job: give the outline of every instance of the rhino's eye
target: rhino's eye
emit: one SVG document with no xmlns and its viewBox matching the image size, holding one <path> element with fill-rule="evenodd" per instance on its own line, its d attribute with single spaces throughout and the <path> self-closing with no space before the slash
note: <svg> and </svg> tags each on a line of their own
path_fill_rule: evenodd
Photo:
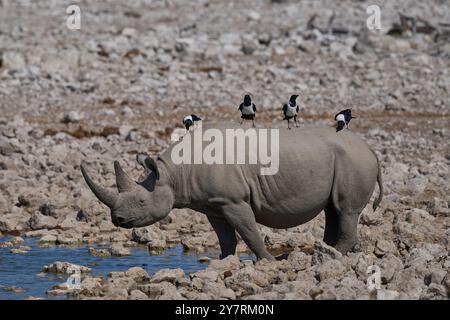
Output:
<svg viewBox="0 0 450 320">
<path fill-rule="evenodd" d="M 145 199 L 141 199 L 140 198 L 139 203 L 143 205 L 144 203 L 145 205 Z"/>
</svg>

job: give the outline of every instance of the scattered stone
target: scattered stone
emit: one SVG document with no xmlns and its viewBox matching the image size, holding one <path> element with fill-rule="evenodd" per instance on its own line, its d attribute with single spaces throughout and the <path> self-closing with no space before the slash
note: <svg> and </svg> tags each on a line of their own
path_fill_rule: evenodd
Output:
<svg viewBox="0 0 450 320">
<path fill-rule="evenodd" d="M 66 113 L 65 113 L 62 120 L 65 123 L 77 123 L 83 120 L 84 116 L 81 112 L 77 111 L 70 111 Z"/>
<path fill-rule="evenodd" d="M 441 300 L 448 299 L 448 296 L 446 288 L 442 285 L 440 285 L 435 283 L 431 283 L 425 291 L 421 296 L 420 299 L 423 300 Z"/>
<path fill-rule="evenodd" d="M 238 257 L 233 255 L 231 255 L 221 260 L 214 259 L 210 261 L 210 263 L 208 267 L 208 269 L 215 270 L 221 272 L 229 271 L 238 269 L 240 264 L 240 261 Z"/>
<path fill-rule="evenodd" d="M 321 264 L 316 268 L 317 278 L 318 276 L 319 281 L 322 281 L 331 278 L 335 279 L 339 279 L 341 277 L 345 274 L 346 270 L 345 266 L 338 260 L 332 259 L 334 260 L 328 260 Z"/>
<path fill-rule="evenodd" d="M 147 243 L 148 249 L 150 254 L 155 255 L 159 255 L 163 253 L 166 248 L 167 244 L 166 245 L 166 240 L 162 239 L 152 239 Z"/>
<path fill-rule="evenodd" d="M 48 234 L 39 239 L 39 245 L 43 246 L 47 245 L 51 245 L 56 243 L 56 239 L 57 239 L 54 235 Z"/>
<path fill-rule="evenodd" d="M 311 256 L 304 253 L 305 252 L 294 251 L 289 254 L 288 260 L 296 271 L 301 271 L 306 269 L 310 267 L 311 265 L 311 260 L 312 260 Z"/>
<path fill-rule="evenodd" d="M 141 291 L 139 290 L 132 290 L 128 298 L 130 300 L 147 300 L 149 299 L 147 295 Z"/>
<path fill-rule="evenodd" d="M 114 256 L 118 257 L 123 256 L 127 256 L 131 255 L 131 251 L 129 248 L 125 248 L 122 244 L 114 243 L 116 244 L 111 245 L 110 250 L 111 255 Z"/>
<path fill-rule="evenodd" d="M 211 260 L 212 259 L 206 256 L 202 256 L 198 258 L 197 261 L 201 263 L 209 263 Z"/>
<path fill-rule="evenodd" d="M 29 252 L 30 250 L 31 252 L 31 248 L 27 246 L 20 246 L 17 248 L 12 249 L 11 248 L 10 253 L 17 254 L 25 254 Z"/>
<path fill-rule="evenodd" d="M 20 294 L 26 291 L 22 288 L 17 287 L 13 286 L 10 287 L 7 287 L 3 288 L 4 291 L 11 292 L 16 294 Z"/>
<path fill-rule="evenodd" d="M 10 241 L 5 241 L 7 242 L 0 242 L 0 248 L 5 248 L 14 247 L 15 245 L 14 243 Z"/>
<path fill-rule="evenodd" d="M 68 275 L 75 273 L 76 271 L 80 271 L 80 273 L 90 273 L 92 269 L 84 266 L 74 264 L 67 262 L 63 262 L 57 261 L 47 266 L 43 266 L 43 272 L 49 273 L 62 274 L 70 274 Z"/>
<path fill-rule="evenodd" d="M 379 264 L 381 276 L 381 280 L 383 284 L 385 284 L 391 281 L 395 275 L 395 274 L 401 270 L 403 270 L 403 265 L 402 261 L 398 257 L 391 253 L 387 253 L 381 260 Z"/>
<path fill-rule="evenodd" d="M 0 60 L 0 67 L 2 67 L 9 70 L 16 70 L 24 68 L 26 65 L 24 58 L 19 52 L 15 52 L 7 51 L 5 52 L 3 52 L 3 53 Z"/>
<path fill-rule="evenodd" d="M 39 210 L 43 215 L 48 216 L 56 217 L 57 215 L 55 206 L 49 203 L 43 203 L 39 208 Z"/>
<path fill-rule="evenodd" d="M 110 257 L 111 255 L 111 251 L 107 249 L 98 249 L 91 247 L 89 247 L 88 250 L 89 255 L 97 257 Z"/>
<path fill-rule="evenodd" d="M 151 283 L 168 282 L 176 284 L 185 282 L 184 279 L 185 279 L 185 275 L 183 270 L 179 268 L 175 269 L 162 269 L 155 273 L 152 277 L 150 281 Z"/>
<path fill-rule="evenodd" d="M 383 240 L 378 240 L 376 243 L 374 253 L 376 256 L 381 258 L 382 257 L 387 253 L 394 253 L 394 255 L 397 251 L 396 245 L 391 241 Z"/>
<path fill-rule="evenodd" d="M 39 212 L 35 212 L 30 218 L 29 222 L 30 228 L 33 230 L 46 229 L 51 229 L 55 228 L 58 224 L 58 222 L 55 218 L 48 216 L 46 216 Z"/>
<path fill-rule="evenodd" d="M 316 241 L 314 245 L 314 253 L 312 257 L 312 264 L 318 264 L 323 263 L 328 260 L 338 259 L 342 259 L 342 255 L 339 251 L 332 247 L 321 241 Z"/>
<path fill-rule="evenodd" d="M 134 267 L 129 269 L 125 272 L 125 276 L 130 278 L 137 283 L 145 283 L 149 281 L 149 276 L 147 272 L 143 269 L 139 267 Z"/>
<path fill-rule="evenodd" d="M 392 290 L 388 290 L 380 289 L 381 290 L 377 290 L 377 300 L 395 300 L 398 296 L 399 298 L 399 293 L 396 291 Z"/>
<path fill-rule="evenodd" d="M 79 296 L 90 297 L 94 297 L 102 295 L 104 291 L 103 287 L 104 283 L 103 279 L 89 276 L 87 276 L 81 281 L 80 286 L 80 288 L 76 294 Z"/>
</svg>

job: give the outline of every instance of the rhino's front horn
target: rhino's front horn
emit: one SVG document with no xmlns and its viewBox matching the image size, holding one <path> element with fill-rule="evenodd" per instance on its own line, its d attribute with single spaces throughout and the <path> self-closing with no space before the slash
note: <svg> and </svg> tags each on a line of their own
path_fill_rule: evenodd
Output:
<svg viewBox="0 0 450 320">
<path fill-rule="evenodd" d="M 85 166 L 82 162 L 81 167 L 82 174 L 85 180 L 89 187 L 100 201 L 106 205 L 111 208 L 113 207 L 117 199 L 117 193 L 97 185 L 93 182 L 87 173 L 86 168 L 85 170 Z"/>
<path fill-rule="evenodd" d="M 132 191 L 136 184 L 132 179 L 128 177 L 128 176 L 125 172 L 121 167 L 118 161 L 114 161 L 114 166 L 116 177 L 116 182 L 119 193 L 124 192 Z"/>
</svg>

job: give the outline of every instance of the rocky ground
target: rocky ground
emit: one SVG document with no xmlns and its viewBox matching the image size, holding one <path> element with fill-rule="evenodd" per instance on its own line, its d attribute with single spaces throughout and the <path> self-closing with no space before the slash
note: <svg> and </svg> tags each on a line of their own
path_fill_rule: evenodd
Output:
<svg viewBox="0 0 450 320">
<path fill-rule="evenodd" d="M 151 276 L 139 268 L 113 273 L 106 279 L 85 276 L 80 289 L 68 293 L 77 298 L 128 299 L 362 299 L 448 299 L 450 291 L 450 171 L 450 48 L 449 7 L 447 1 L 375 1 L 382 9 L 382 31 L 369 31 L 366 27 L 366 1 L 284 1 L 280 0 L 220 1 L 78 1 L 82 11 L 82 29 L 77 31 L 66 29 L 65 1 L 0 1 L 0 234 L 39 237 L 42 246 L 107 243 L 111 249 L 89 251 L 95 255 L 128 255 L 130 246 L 147 245 L 151 254 L 160 254 L 165 248 L 182 243 L 186 249 L 201 252 L 218 248 L 217 238 L 203 215 L 189 210 L 174 210 L 168 218 L 150 227 L 132 230 L 113 227 L 107 209 L 97 201 L 82 179 L 79 166 L 84 159 L 102 185 L 114 187 L 112 160 L 119 159 L 127 171 L 136 178 L 142 174 L 134 160 L 136 152 L 145 151 L 156 154 L 168 146 L 173 129 L 180 127 L 183 115 L 194 112 L 209 121 L 238 120 L 237 107 L 244 92 L 252 92 L 259 110 L 257 120 L 259 126 L 282 127 L 281 103 L 292 93 L 301 92 L 302 124 L 333 125 L 333 114 L 350 106 L 358 118 L 352 121 L 351 129 L 363 137 L 382 159 L 385 193 L 380 209 L 373 213 L 369 205 L 362 214 L 359 225 L 359 243 L 352 252 L 344 256 L 321 242 L 324 220 L 322 215 L 304 226 L 285 230 L 260 229 L 266 245 L 274 254 L 289 253 L 288 259 L 280 261 L 240 261 L 235 255 L 222 261 L 212 260 L 206 270 L 188 275 L 181 269 L 162 270 Z M 381 291 L 371 293 L 367 288 L 367 267 L 375 264 L 381 268 Z M 22 253 L 27 251 L 19 239 L 0 243 Z M 415 32 L 408 22 L 400 23 L 399 12 L 411 17 L 417 22 Z M 58 265 L 62 269 L 47 267 L 46 272 L 66 272 Z M 246 246 L 240 243 L 238 252 L 246 252 Z"/>
</svg>

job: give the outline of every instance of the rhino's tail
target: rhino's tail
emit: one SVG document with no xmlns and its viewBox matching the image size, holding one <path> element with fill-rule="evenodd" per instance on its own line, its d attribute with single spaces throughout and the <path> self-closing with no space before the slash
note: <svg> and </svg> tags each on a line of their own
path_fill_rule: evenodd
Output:
<svg viewBox="0 0 450 320">
<path fill-rule="evenodd" d="M 373 153 L 377 161 L 378 166 L 377 181 L 379 188 L 379 194 L 377 198 L 375 200 L 373 204 L 373 211 L 375 211 L 379 205 L 382 199 L 383 195 L 383 185 L 382 181 L 381 164 L 378 158 L 374 152 Z"/>
</svg>

